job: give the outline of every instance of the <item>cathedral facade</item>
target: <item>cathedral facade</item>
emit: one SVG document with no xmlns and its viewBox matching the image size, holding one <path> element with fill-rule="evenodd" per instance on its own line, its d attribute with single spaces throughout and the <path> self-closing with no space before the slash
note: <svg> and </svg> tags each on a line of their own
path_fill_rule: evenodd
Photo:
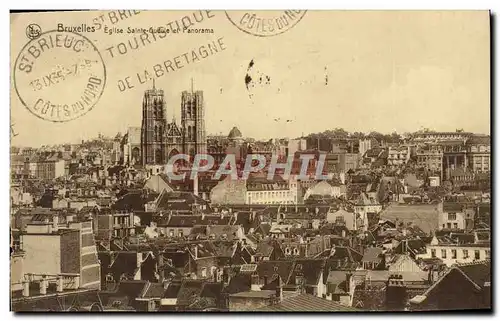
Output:
<svg viewBox="0 0 500 321">
<path fill-rule="evenodd" d="M 145 91 L 143 100 L 142 113 L 141 140 L 141 155 L 142 165 L 159 165 L 166 164 L 169 158 L 176 154 L 182 153 L 192 156 L 206 153 L 207 146 L 204 115 L 205 115 L 203 95 L 203 91 L 183 91 L 181 94 L 181 121 L 179 126 L 174 116 L 171 123 L 167 122 L 167 108 L 164 96 L 164 91 L 156 88 L 153 83 L 153 88 Z"/>
</svg>

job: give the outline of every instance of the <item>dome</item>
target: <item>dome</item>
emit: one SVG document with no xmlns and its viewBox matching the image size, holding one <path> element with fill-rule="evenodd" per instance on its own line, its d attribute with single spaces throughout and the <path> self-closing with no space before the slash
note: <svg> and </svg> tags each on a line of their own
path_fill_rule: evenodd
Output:
<svg viewBox="0 0 500 321">
<path fill-rule="evenodd" d="M 228 135 L 228 139 L 233 139 L 242 138 L 242 134 L 238 128 L 237 127 L 233 127 L 231 131 L 230 131 Z"/>
</svg>

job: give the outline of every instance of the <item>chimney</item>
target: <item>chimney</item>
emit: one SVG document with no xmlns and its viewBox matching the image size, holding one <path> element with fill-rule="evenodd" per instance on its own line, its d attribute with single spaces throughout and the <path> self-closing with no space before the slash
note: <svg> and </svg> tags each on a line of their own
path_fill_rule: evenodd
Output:
<svg viewBox="0 0 500 321">
<path fill-rule="evenodd" d="M 158 266 L 159 274 L 159 281 L 162 282 L 163 282 L 165 277 L 164 266 L 164 257 L 162 252 L 161 251 L 158 255 L 157 268 Z"/>
<path fill-rule="evenodd" d="M 297 274 L 295 277 L 295 283 L 297 286 L 297 290 L 301 293 L 303 293 L 304 289 L 303 284 L 304 286 L 304 276 L 301 274 Z"/>
<path fill-rule="evenodd" d="M 142 273 L 141 268 L 143 261 L 143 253 L 138 251 L 136 254 L 136 267 L 137 267 L 136 271 L 137 271 L 135 275 L 134 276 L 134 280 L 141 280 L 141 275 Z"/>
<path fill-rule="evenodd" d="M 22 283 L 23 288 L 22 291 L 22 295 L 23 297 L 27 297 L 29 296 L 30 288 L 30 281 L 28 280 L 23 280 Z"/>
<path fill-rule="evenodd" d="M 261 291 L 260 283 L 259 280 L 259 276 L 256 274 L 252 274 L 251 279 L 251 291 Z"/>
<path fill-rule="evenodd" d="M 54 231 L 58 231 L 59 221 L 59 217 L 56 213 L 56 215 L 53 215 L 52 226 L 52 230 Z"/>
<path fill-rule="evenodd" d="M 277 303 L 280 303 L 283 299 L 283 294 L 282 281 L 281 276 L 278 276 L 278 284 L 276 288 L 276 297 Z"/>
<path fill-rule="evenodd" d="M 57 278 L 57 284 L 56 291 L 59 292 L 63 292 L 63 277 L 59 275 Z"/>
<path fill-rule="evenodd" d="M 48 283 L 45 276 L 42 276 L 42 280 L 41 278 L 39 285 L 40 283 L 40 294 L 44 295 L 47 294 L 47 290 L 48 284 L 46 283 Z"/>
<path fill-rule="evenodd" d="M 193 182 L 193 191 L 194 195 L 198 196 L 198 175 L 196 174 L 194 179 Z"/>
<path fill-rule="evenodd" d="M 352 276 L 353 275 L 349 272 L 347 272 L 346 275 L 346 292 L 349 293 L 351 289 L 350 288 L 350 283 Z"/>
</svg>

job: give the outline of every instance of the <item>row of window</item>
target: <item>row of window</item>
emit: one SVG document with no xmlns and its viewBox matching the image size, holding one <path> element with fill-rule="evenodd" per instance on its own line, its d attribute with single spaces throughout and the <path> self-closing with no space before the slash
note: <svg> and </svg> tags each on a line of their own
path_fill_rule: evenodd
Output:
<svg viewBox="0 0 500 321">
<path fill-rule="evenodd" d="M 256 198 L 255 199 L 280 197 L 290 197 L 291 193 L 290 191 L 275 191 L 269 192 L 271 191 L 268 191 L 264 192 L 259 192 L 249 193 L 249 196 L 253 196 Z"/>
<path fill-rule="evenodd" d="M 458 250 L 456 249 L 441 249 L 439 253 L 440 255 L 441 256 L 437 256 L 437 250 L 435 249 L 431 249 L 431 257 L 434 258 L 438 257 L 440 258 L 447 259 L 445 258 L 457 259 L 457 254 Z M 474 250 L 472 254 L 471 252 L 470 254 L 468 249 L 464 249 L 460 251 L 463 259 L 468 259 L 473 254 L 475 260 L 480 260 L 481 258 L 481 251 L 479 250 Z M 486 259 L 490 258 L 490 250 L 484 250 L 484 256 Z M 448 253 L 450 254 L 448 257 Z"/>
<path fill-rule="evenodd" d="M 295 204 L 295 202 L 293 201 L 263 201 L 251 202 L 251 199 L 249 199 L 249 204 Z"/>
<path fill-rule="evenodd" d="M 285 254 L 287 255 L 291 255 L 293 252 L 293 255 L 299 255 L 299 249 L 297 248 L 293 248 L 293 250 L 289 248 L 286 248 L 285 250 Z"/>
<path fill-rule="evenodd" d="M 450 228 L 457 229 L 458 229 L 458 223 L 453 223 L 453 226 L 452 223 L 447 223 L 442 225 L 443 229 L 445 228 L 452 229 Z"/>
</svg>

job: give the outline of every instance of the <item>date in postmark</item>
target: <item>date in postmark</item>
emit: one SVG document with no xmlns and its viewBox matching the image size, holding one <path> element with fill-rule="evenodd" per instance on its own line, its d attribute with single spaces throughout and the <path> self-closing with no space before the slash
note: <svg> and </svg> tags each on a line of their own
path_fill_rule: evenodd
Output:
<svg viewBox="0 0 500 321">
<path fill-rule="evenodd" d="M 48 31 L 27 43 L 17 57 L 14 68 L 13 81 L 16 92 L 23 105 L 34 115 L 42 119 L 53 122 L 66 122 L 82 116 L 90 111 L 98 103 L 106 84 L 106 70 L 104 62 L 100 53 L 93 43 L 86 37 L 77 33 L 65 31 L 61 32 L 55 31 Z"/>
</svg>

